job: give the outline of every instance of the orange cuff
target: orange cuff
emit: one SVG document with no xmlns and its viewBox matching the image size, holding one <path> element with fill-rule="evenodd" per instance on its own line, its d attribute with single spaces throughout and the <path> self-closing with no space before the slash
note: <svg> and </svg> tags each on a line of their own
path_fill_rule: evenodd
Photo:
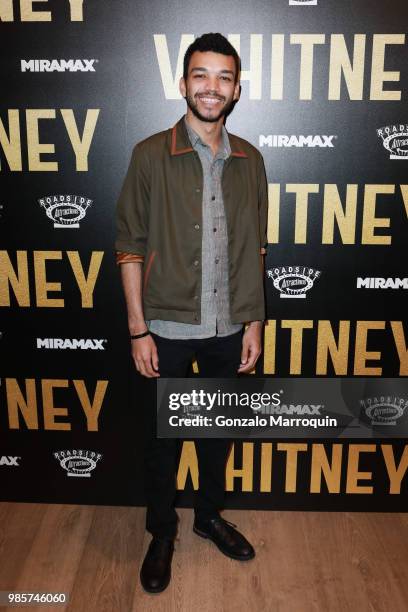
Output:
<svg viewBox="0 0 408 612">
<path fill-rule="evenodd" d="M 136 262 L 141 263 L 144 261 L 144 256 L 126 252 L 116 251 L 116 262 L 119 266 L 119 264 L 128 263 L 132 263 Z"/>
</svg>

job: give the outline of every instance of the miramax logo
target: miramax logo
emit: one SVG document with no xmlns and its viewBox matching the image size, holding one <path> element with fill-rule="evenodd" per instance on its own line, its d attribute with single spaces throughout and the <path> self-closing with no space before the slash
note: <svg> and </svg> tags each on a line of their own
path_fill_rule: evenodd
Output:
<svg viewBox="0 0 408 612">
<path fill-rule="evenodd" d="M 96 72 L 95 67 L 95 63 L 99 61 L 96 59 L 67 59 L 69 60 L 61 59 L 31 59 L 27 60 L 21 59 L 21 72 Z"/>
<path fill-rule="evenodd" d="M 377 135 L 382 138 L 384 148 L 389 151 L 391 160 L 408 160 L 408 124 L 396 124 L 377 129 Z"/>
<path fill-rule="evenodd" d="M 51 195 L 39 199 L 38 202 L 45 210 L 48 218 L 54 222 L 54 228 L 79 228 L 79 222 L 85 217 L 87 209 L 92 204 L 92 200 L 83 196 L 73 195 Z"/>
<path fill-rule="evenodd" d="M 278 135 L 261 135 L 259 137 L 259 146 L 261 147 L 265 146 L 277 148 L 317 148 L 334 148 L 333 140 L 337 138 L 337 135 Z"/>
<path fill-rule="evenodd" d="M 306 292 L 312 288 L 315 280 L 320 277 L 321 271 L 305 266 L 285 266 L 283 267 L 275 267 L 266 271 L 267 277 L 273 280 L 273 285 L 280 293 L 280 298 L 306 298 Z"/>
<path fill-rule="evenodd" d="M 102 454 L 93 451 L 85 450 L 80 450 L 67 450 L 57 451 L 53 453 L 54 457 L 58 460 L 62 468 L 67 471 L 67 476 L 80 477 L 90 477 L 92 472 L 95 468 L 98 461 L 102 458 Z"/>
<path fill-rule="evenodd" d="M 105 346 L 107 342 L 107 339 L 73 339 L 51 338 L 36 338 L 37 349 L 51 349 L 64 350 L 68 349 L 75 350 L 79 349 L 84 350 L 105 350 Z"/>
</svg>

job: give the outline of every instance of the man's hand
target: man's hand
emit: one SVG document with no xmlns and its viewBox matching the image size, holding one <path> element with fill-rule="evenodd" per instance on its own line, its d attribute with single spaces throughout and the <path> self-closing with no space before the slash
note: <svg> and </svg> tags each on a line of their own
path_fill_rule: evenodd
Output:
<svg viewBox="0 0 408 612">
<path fill-rule="evenodd" d="M 157 349 L 156 345 L 151 335 L 146 336 L 138 339 L 131 340 L 131 352 L 136 368 L 140 374 L 146 377 L 159 377 L 158 364 L 159 363 Z"/>
<path fill-rule="evenodd" d="M 254 367 L 261 353 L 261 334 L 263 325 L 263 321 L 252 321 L 244 333 L 242 341 L 241 362 L 240 366 L 238 369 L 238 373 L 250 372 Z"/>
</svg>

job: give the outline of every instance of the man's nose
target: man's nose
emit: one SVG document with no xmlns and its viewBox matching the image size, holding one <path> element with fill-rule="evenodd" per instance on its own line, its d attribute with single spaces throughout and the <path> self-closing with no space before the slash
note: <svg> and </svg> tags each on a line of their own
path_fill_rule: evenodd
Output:
<svg viewBox="0 0 408 612">
<path fill-rule="evenodd" d="M 208 92 L 216 94 L 218 92 L 219 88 L 219 82 L 216 76 L 209 76 L 208 83 Z"/>
</svg>

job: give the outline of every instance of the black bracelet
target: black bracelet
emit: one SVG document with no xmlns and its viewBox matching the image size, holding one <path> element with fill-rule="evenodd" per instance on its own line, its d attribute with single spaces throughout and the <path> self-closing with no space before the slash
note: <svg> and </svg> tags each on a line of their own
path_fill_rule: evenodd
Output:
<svg viewBox="0 0 408 612">
<path fill-rule="evenodd" d="M 138 339 L 144 337 L 148 335 L 150 335 L 150 331 L 148 330 L 140 334 L 135 335 L 131 335 L 130 338 L 131 340 Z"/>
</svg>

